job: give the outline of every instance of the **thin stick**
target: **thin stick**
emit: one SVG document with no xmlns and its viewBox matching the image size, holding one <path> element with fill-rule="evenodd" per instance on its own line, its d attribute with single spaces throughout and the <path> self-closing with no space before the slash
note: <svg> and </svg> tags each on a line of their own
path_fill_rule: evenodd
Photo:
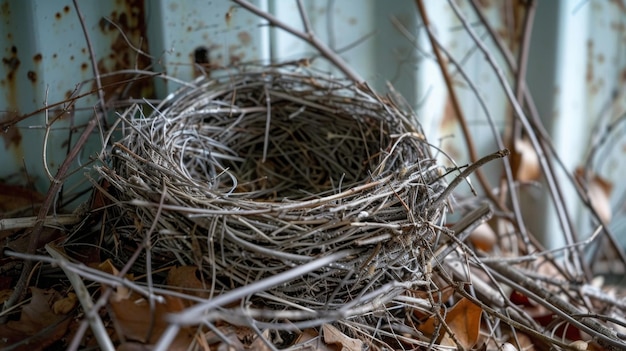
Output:
<svg viewBox="0 0 626 351">
<path fill-rule="evenodd" d="M 304 33 L 290 26 L 274 16 L 262 10 L 245 0 L 233 0 L 235 3 L 260 17 L 265 19 L 273 26 L 280 28 L 289 33 L 309 43 L 322 54 L 322 56 L 332 63 L 334 65 L 351 80 L 356 83 L 363 83 L 366 81 L 357 73 L 339 56 L 315 36 L 313 32 L 308 33 Z"/>
<path fill-rule="evenodd" d="M 533 132 L 532 125 L 520 105 L 516 100 L 515 95 L 501 69 L 495 59 L 477 35 L 460 10 L 454 2 L 449 0 L 448 3 L 469 35 L 479 48 L 492 68 L 513 108 L 515 113 L 522 123 L 536 152 L 545 177 L 552 194 L 560 194 L 560 189 L 542 147 L 541 143 Z M 572 244 L 576 241 L 573 227 L 572 227 L 569 214 L 566 209 L 564 203 L 557 198 L 553 197 L 553 202 L 566 240 L 568 244 Z M 582 254 L 580 248 L 576 247 L 570 252 L 573 257 L 572 262 L 577 272 L 586 272 L 586 265 L 583 260 Z"/>
<path fill-rule="evenodd" d="M 88 312 L 95 308 L 89 292 L 85 286 L 81 277 L 76 273 L 69 270 L 66 264 L 61 264 L 60 267 L 61 267 L 71 283 L 82 306 L 84 311 Z M 86 313 L 87 319 L 100 348 L 103 350 L 115 350 L 115 348 L 98 313 Z M 46 249 L 52 257 L 60 261 L 67 261 L 67 258 L 52 246 L 46 244 Z"/>
<path fill-rule="evenodd" d="M 434 38 L 430 24 L 429 18 L 422 0 L 416 0 L 416 4 L 423 21 L 424 25 L 427 30 L 429 40 L 434 54 L 436 58 L 446 85 L 451 103 L 458 121 L 459 121 L 471 162 L 477 162 L 478 158 L 478 154 L 476 150 L 472 135 L 469 129 L 465 115 L 462 110 L 455 91 L 453 82 L 447 69 L 446 63 Z M 477 177 L 483 189 L 486 196 L 497 206 L 503 210 L 503 206 L 498 199 L 493 193 L 492 188 L 481 169 L 476 170 Z"/>
<path fill-rule="evenodd" d="M 34 254 L 40 241 L 42 230 L 44 226 L 45 220 L 57 194 L 63 185 L 63 179 L 73 162 L 81 151 L 97 124 L 98 116 L 94 115 L 89 121 L 76 143 L 60 166 L 54 179 L 51 183 L 37 216 L 37 221 L 31 232 L 27 249 L 27 254 Z M 28 277 L 33 266 L 32 261 L 25 261 L 19 278 L 11 295 L 4 303 L 3 311 L 9 308 L 21 299 L 28 284 Z M 89 49 L 95 74 L 98 82 L 99 76 L 95 62 L 95 57 L 83 17 L 80 13 L 78 5 L 74 0 L 74 5 L 79 15 L 79 19 L 84 32 L 86 43 Z M 102 98 L 100 101 L 102 105 L 101 108 L 106 111 Z M 4 318 L 0 318 L 0 324 L 4 322 Z M 99 87 L 101 93 L 101 83 Z"/>
<path fill-rule="evenodd" d="M 230 291 L 209 300 L 204 303 L 198 304 L 183 311 L 169 317 L 170 324 L 156 344 L 154 350 L 157 351 L 166 351 L 182 326 L 191 324 L 198 320 L 207 311 L 230 303 L 255 293 L 264 291 L 268 289 L 328 265 L 345 257 L 352 253 L 349 251 L 344 251 L 335 253 L 331 255 L 320 258 L 276 275 Z"/>
<path fill-rule="evenodd" d="M 92 67 L 92 72 L 94 76 L 97 88 L 97 92 L 100 104 L 99 103 L 99 107 L 103 116 L 103 121 L 106 123 L 107 110 L 105 98 L 99 71 L 97 65 L 96 57 L 85 22 L 84 16 L 83 15 L 78 4 L 77 0 L 73 0 L 73 3 L 78 16 L 85 39 L 89 53 Z"/>
<path fill-rule="evenodd" d="M 453 190 L 472 173 L 487 163 L 496 159 L 508 156 L 510 153 L 508 149 L 504 149 L 488 155 L 478 160 L 470 165 L 459 174 L 448 186 L 439 196 L 439 197 L 429 205 L 433 208 L 438 208 L 443 201 L 447 200 Z"/>
</svg>

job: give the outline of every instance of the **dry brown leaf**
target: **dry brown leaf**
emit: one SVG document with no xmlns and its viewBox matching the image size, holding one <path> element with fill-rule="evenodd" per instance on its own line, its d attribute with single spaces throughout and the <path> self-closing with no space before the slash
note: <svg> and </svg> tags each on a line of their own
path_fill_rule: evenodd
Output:
<svg viewBox="0 0 626 351">
<path fill-rule="evenodd" d="M 249 349 L 259 351 L 270 351 L 272 350 L 261 337 L 256 336 L 255 338 L 248 348 Z M 262 332 L 262 337 L 266 339 L 264 340 L 269 340 L 270 336 L 270 331 L 267 329 Z"/>
<path fill-rule="evenodd" d="M 52 311 L 51 304 L 60 299 L 60 295 L 54 290 L 44 290 L 34 287 L 30 288 L 32 294 L 31 301 L 26 305 L 22 309 L 19 321 L 10 321 L 3 325 L 0 325 L 0 348 L 2 348 L 14 345 L 13 350 L 35 351 L 44 349 L 60 339 L 66 332 L 71 319 L 64 315 L 56 314 Z M 22 345 L 16 346 L 16 344 L 23 341 L 28 341 Z"/>
<path fill-rule="evenodd" d="M 104 272 L 116 276 L 120 274 L 119 270 L 115 267 L 110 259 L 107 260 L 97 265 L 96 268 Z M 121 299 L 126 299 L 130 295 L 130 291 L 126 287 L 122 286 L 118 286 L 115 291 L 116 298 Z M 126 278 L 132 281 L 134 280 L 134 276 L 131 274 L 126 274 Z"/>
<path fill-rule="evenodd" d="M 586 172 L 583 168 L 579 167 L 575 171 L 576 180 L 582 185 L 582 184 L 586 185 L 587 192 L 591 206 L 594 208 L 601 220 L 605 223 L 610 223 L 612 216 L 612 212 L 610 198 L 613 188 L 613 184 L 597 174 L 590 171 Z"/>
<path fill-rule="evenodd" d="M 324 324 L 322 327 L 322 333 L 325 343 L 331 345 L 337 345 L 341 351 L 361 351 L 364 343 L 360 340 L 348 337 L 332 325 L 328 324 Z"/>
<path fill-rule="evenodd" d="M 129 297 L 123 298 L 119 295 L 111 297 L 109 301 L 112 313 L 112 318 L 126 338 L 135 341 L 147 343 L 155 343 L 161 335 L 164 330 L 168 327 L 168 323 L 165 318 L 167 314 L 181 311 L 185 307 L 181 299 L 169 296 L 163 296 L 166 303 L 161 303 L 155 302 L 153 312 L 151 309 L 149 301 L 132 292 Z M 171 346 L 169 350 L 185 350 L 189 345 L 193 339 L 193 333 L 186 329 L 182 329 Z"/>
<path fill-rule="evenodd" d="M 330 347 L 325 344 L 320 337 L 319 333 L 314 329 L 304 329 L 300 334 L 296 340 L 293 345 L 300 347 L 304 350 L 309 349 L 320 351 L 335 351 L 336 347 Z"/>
<path fill-rule="evenodd" d="M 4 290 L 0 290 L 0 304 L 2 304 L 10 297 L 13 292 L 13 290 L 11 289 L 2 289 Z"/>
<path fill-rule="evenodd" d="M 169 270 L 167 278 L 167 283 L 170 287 L 181 288 L 173 290 L 203 298 L 209 298 L 209 293 L 204 284 L 200 281 L 196 275 L 197 270 L 197 266 L 182 266 L 180 267 L 174 267 Z"/>
<path fill-rule="evenodd" d="M 485 222 L 480 225 L 470 234 L 469 239 L 472 244 L 477 248 L 484 251 L 488 252 L 492 250 L 497 240 L 497 236 L 495 232 L 487 222 Z"/>
<path fill-rule="evenodd" d="M 442 345 L 451 346 L 456 346 L 454 339 L 456 339 L 464 349 L 471 349 L 478 342 L 482 311 L 480 307 L 469 300 L 465 298 L 461 298 L 456 304 L 449 309 L 445 316 L 445 322 L 450 330 L 454 334 L 454 338 L 446 332 L 444 328 L 439 328 L 439 336 L 437 341 Z M 419 330 L 428 335 L 433 335 L 440 322 L 437 316 L 433 315 L 427 320 L 419 326 Z"/>
<path fill-rule="evenodd" d="M 515 140 L 514 147 L 511 154 L 512 169 L 516 180 L 523 182 L 537 181 L 540 177 L 541 171 L 539 160 L 537 154 L 532 146 L 531 142 L 526 138 L 524 138 Z"/>
<path fill-rule="evenodd" d="M 70 292 L 66 297 L 59 300 L 54 303 L 52 307 L 53 312 L 58 315 L 61 314 L 66 314 L 70 312 L 76 306 L 77 302 L 77 296 L 73 293 Z"/>
<path fill-rule="evenodd" d="M 0 182 L 0 213 L 3 213 L 17 210 L 25 208 L 31 208 L 35 205 L 40 204 L 43 200 L 44 196 L 40 193 L 21 186 L 4 184 Z"/>
<path fill-rule="evenodd" d="M 609 223 L 612 218 L 612 212 L 610 200 L 610 190 L 607 190 L 607 187 L 603 185 L 604 181 L 598 177 L 594 177 L 589 184 L 587 189 L 591 205 L 595 210 L 600 218 L 604 223 Z"/>
</svg>

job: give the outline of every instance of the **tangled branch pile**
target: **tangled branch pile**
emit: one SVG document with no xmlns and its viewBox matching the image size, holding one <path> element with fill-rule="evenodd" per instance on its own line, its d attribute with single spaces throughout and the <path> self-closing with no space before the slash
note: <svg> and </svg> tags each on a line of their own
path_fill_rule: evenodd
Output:
<svg viewBox="0 0 626 351">
<path fill-rule="evenodd" d="M 126 241 L 143 242 L 150 239 L 152 260 L 165 264 L 195 265 L 201 267 L 206 287 L 212 296 L 268 278 L 298 265 L 337 253 L 343 256 L 339 261 L 262 292 L 264 303 L 279 309 L 296 306 L 301 310 L 335 310 L 364 305 L 376 299 L 392 298 L 413 282 L 423 282 L 425 262 L 434 250 L 439 226 L 445 217 L 444 202 L 435 200 L 445 188 L 438 166 L 430 153 L 430 148 L 411 116 L 389 99 L 379 97 L 367 87 L 297 71 L 284 70 L 241 71 L 212 80 L 202 78 L 168 97 L 146 118 L 137 105 L 122 116 L 124 137 L 111 148 L 112 167 L 99 167 L 99 172 L 112 186 L 111 194 L 116 200 L 116 206 L 111 206 L 108 225 Z M 359 313 L 365 313 L 374 308 L 373 304 Z"/>
</svg>

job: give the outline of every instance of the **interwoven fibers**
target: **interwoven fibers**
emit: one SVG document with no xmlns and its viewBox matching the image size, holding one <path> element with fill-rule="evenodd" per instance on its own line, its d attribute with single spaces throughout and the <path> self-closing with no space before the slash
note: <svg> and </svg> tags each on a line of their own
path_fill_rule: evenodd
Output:
<svg viewBox="0 0 626 351">
<path fill-rule="evenodd" d="M 305 71 L 268 69 L 263 71 L 229 73 L 214 79 L 201 78 L 172 94 L 146 116 L 139 105 L 123 114 L 123 138 L 111 146 L 111 166 L 97 168 L 110 185 L 117 204 L 110 208 L 108 226 L 127 243 L 142 242 L 149 234 L 153 267 L 166 264 L 195 265 L 202 267 L 202 279 L 211 295 L 249 284 L 334 252 L 348 251 L 349 255 L 341 261 L 265 292 L 266 304 L 294 303 L 312 308 L 331 308 L 345 304 L 391 281 L 405 282 L 421 278 L 423 257 L 430 252 L 437 225 L 443 221 L 443 205 L 433 209 L 429 205 L 445 187 L 429 146 L 410 112 L 401 110 L 390 98 L 379 97 L 368 88 Z"/>
</svg>

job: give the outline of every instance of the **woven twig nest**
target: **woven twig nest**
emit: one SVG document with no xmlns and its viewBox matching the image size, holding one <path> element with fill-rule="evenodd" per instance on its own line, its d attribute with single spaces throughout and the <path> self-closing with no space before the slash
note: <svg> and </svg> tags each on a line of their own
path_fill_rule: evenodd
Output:
<svg viewBox="0 0 626 351">
<path fill-rule="evenodd" d="M 137 105 L 123 115 L 123 139 L 111 146 L 111 167 L 99 167 L 98 171 L 113 187 L 112 195 L 119 201 L 109 209 L 115 230 L 124 240 L 143 241 L 150 234 L 153 261 L 167 259 L 170 263 L 201 266 L 207 289 L 215 294 L 254 282 L 338 251 L 348 251 L 346 259 L 272 289 L 267 304 L 293 303 L 315 309 L 332 308 L 366 295 L 389 282 L 419 280 L 423 270 L 422 263 L 443 219 L 442 201 L 433 209 L 430 205 L 445 187 L 429 146 L 410 114 L 399 109 L 392 100 L 377 96 L 367 87 L 306 72 L 283 69 L 232 73 L 216 79 L 201 78 L 168 97 L 146 117 Z"/>
</svg>

